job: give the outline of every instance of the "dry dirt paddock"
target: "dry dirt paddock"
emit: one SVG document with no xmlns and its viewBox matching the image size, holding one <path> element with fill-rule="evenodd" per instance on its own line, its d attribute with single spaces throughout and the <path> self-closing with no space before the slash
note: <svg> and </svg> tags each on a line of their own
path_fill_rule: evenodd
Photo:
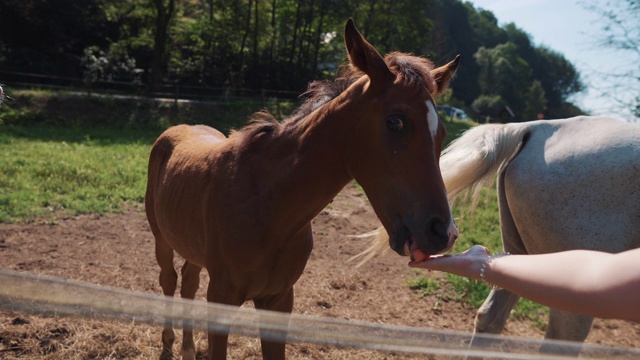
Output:
<svg viewBox="0 0 640 360">
<path fill-rule="evenodd" d="M 296 285 L 295 313 L 385 324 L 420 327 L 444 330 L 471 331 L 475 310 L 452 301 L 446 302 L 435 296 L 422 297 L 406 285 L 406 279 L 418 276 L 406 265 L 407 259 L 390 253 L 356 270 L 347 260 L 366 246 L 364 240 L 347 237 L 372 230 L 379 225 L 366 199 L 353 185 L 348 185 L 314 221 L 315 246 L 304 274 Z M 154 294 L 161 294 L 157 281 L 158 268 L 155 262 L 153 240 L 142 208 L 130 208 L 123 213 L 104 216 L 87 215 L 61 220 L 56 224 L 0 224 L 0 268 L 48 275 Z M 0 359 L 157 359 L 161 348 L 159 327 L 140 324 L 58 317 L 43 317 L 25 313 L 0 312 Z M 414 359 L 435 357 L 306 344 L 289 344 L 286 349 L 289 359 Z M 587 342 L 627 347 L 640 347 L 640 325 L 621 321 L 597 320 Z M 231 335 L 229 345 L 229 359 L 261 359 L 258 339 Z M 507 324 L 506 335 L 541 338 L 544 332 L 528 322 L 511 320 Z M 205 359 L 206 333 L 196 332 L 199 359 Z M 180 331 L 176 332 L 175 357 L 179 359 Z M 204 299 L 204 285 L 197 298 Z M 208 280 L 203 272 L 203 284 Z"/>
</svg>

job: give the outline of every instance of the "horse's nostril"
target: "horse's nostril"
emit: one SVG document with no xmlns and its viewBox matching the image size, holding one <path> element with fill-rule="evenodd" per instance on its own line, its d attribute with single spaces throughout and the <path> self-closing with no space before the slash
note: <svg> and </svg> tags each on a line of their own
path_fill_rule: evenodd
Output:
<svg viewBox="0 0 640 360">
<path fill-rule="evenodd" d="M 430 232 L 437 237 L 441 239 L 445 239 L 448 240 L 449 236 L 449 227 L 447 222 L 440 218 L 432 218 L 429 223 L 430 228 Z"/>
</svg>

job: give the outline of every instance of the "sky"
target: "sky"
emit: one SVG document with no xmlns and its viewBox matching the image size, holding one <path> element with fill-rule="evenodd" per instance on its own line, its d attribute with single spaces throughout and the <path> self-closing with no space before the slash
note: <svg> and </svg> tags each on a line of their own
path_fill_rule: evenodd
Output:
<svg viewBox="0 0 640 360">
<path fill-rule="evenodd" d="M 618 52 L 602 48 L 596 45 L 597 34 L 601 29 L 600 23 L 601 17 L 593 11 L 587 10 L 578 0 L 469 0 L 475 7 L 491 11 L 496 17 L 500 26 L 513 22 L 516 26 L 531 35 L 531 39 L 536 46 L 544 46 L 564 55 L 578 70 L 584 83 L 587 87 L 587 91 L 570 99 L 576 104 L 593 115 L 612 114 L 625 118 L 629 116 L 612 109 L 612 102 L 600 97 L 597 88 L 603 86 L 604 82 L 596 75 L 597 71 L 605 71 L 623 63 L 624 57 Z"/>
</svg>

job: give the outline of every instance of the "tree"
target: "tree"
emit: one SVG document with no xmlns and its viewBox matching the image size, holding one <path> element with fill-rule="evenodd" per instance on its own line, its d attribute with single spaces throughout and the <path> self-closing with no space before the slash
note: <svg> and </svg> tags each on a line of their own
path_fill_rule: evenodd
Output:
<svg viewBox="0 0 640 360">
<path fill-rule="evenodd" d="M 93 46 L 103 47 L 108 45 L 108 39 L 117 35 L 117 28 L 105 17 L 100 0 L 73 1 L 31 0 L 1 0 L 0 5 L 0 67 L 5 71 L 22 72 L 70 77 L 82 77 L 82 69 L 80 59 L 86 47 Z"/>
<path fill-rule="evenodd" d="M 489 49 L 482 47 L 476 52 L 475 57 L 481 69 L 478 79 L 482 93 L 486 95 L 499 95 L 520 119 L 524 110 L 526 93 L 531 83 L 531 69 L 528 63 L 517 54 L 517 46 L 510 42 L 508 42 Z"/>
<path fill-rule="evenodd" d="M 428 54 L 436 63 L 441 64 L 451 60 L 456 55 L 461 54 L 460 66 L 455 79 L 451 85 L 455 97 L 469 105 L 481 94 L 477 79 L 480 68 L 473 56 L 480 46 L 491 47 L 504 41 L 488 42 L 495 34 L 499 34 L 503 31 L 498 27 L 496 18 L 489 12 L 476 11 L 470 3 L 464 3 L 460 1 L 435 1 L 427 15 L 433 23 L 433 29 L 430 40 L 431 46 Z"/>
<path fill-rule="evenodd" d="M 600 16 L 602 21 L 600 34 L 594 39 L 598 47 L 615 51 L 620 53 L 619 59 L 627 60 L 613 69 L 600 74 L 604 81 L 609 84 L 601 88 L 601 95 L 610 99 L 613 103 L 626 109 L 628 113 L 640 120 L 640 81 L 640 0 L 634 0 L 602 1 L 584 0 L 583 5 Z"/>
<path fill-rule="evenodd" d="M 525 106 L 522 117 L 524 121 L 537 119 L 540 114 L 544 117 L 546 109 L 547 109 L 546 104 L 547 100 L 546 99 L 544 90 L 539 80 L 534 80 L 531 85 L 527 93 Z"/>
<path fill-rule="evenodd" d="M 477 122 L 482 123 L 488 123 L 492 121 L 492 119 L 497 119 L 498 115 L 507 105 L 500 95 L 482 95 L 477 98 L 473 102 L 471 107 L 475 111 L 476 115 Z"/>
<path fill-rule="evenodd" d="M 580 75 L 573 64 L 567 60 L 564 56 L 552 50 L 545 47 L 539 47 L 535 49 L 535 57 L 531 64 L 533 69 L 533 77 L 539 80 L 544 90 L 547 101 L 548 115 L 549 118 L 561 118 L 575 115 L 574 107 L 568 107 L 566 106 L 571 96 L 584 90 L 584 85 L 581 80 Z M 572 109 L 568 112 L 564 110 Z"/>
<path fill-rule="evenodd" d="M 342 35 L 346 19 L 352 16 L 369 41 L 383 54 L 392 51 L 410 52 L 430 59 L 438 66 L 461 54 L 461 62 L 452 90 L 451 102 L 467 108 L 480 96 L 498 96 L 520 116 L 525 109 L 533 79 L 540 81 L 549 116 L 575 112 L 576 108 L 569 101 L 571 95 L 582 88 L 578 74 L 572 64 L 559 54 L 533 45 L 528 34 L 511 23 L 501 28 L 492 12 L 476 8 L 469 2 L 462 0 L 423 0 L 409 1 L 387 0 L 151 0 L 0 0 L 0 67 L 7 72 L 26 72 L 80 78 L 84 74 L 87 80 L 141 81 L 149 89 L 164 82 L 179 83 L 184 90 L 189 85 L 201 85 L 227 92 L 256 93 L 262 89 L 301 92 L 311 80 L 334 77 L 337 67 L 346 60 Z"/>
<path fill-rule="evenodd" d="M 176 0 L 153 0 L 153 5 L 155 6 L 156 14 L 154 37 L 153 56 L 151 68 L 151 86 L 153 88 L 160 84 L 165 76 L 168 56 L 167 50 L 169 39 L 169 30 L 171 22 L 174 17 L 176 9 Z"/>
</svg>

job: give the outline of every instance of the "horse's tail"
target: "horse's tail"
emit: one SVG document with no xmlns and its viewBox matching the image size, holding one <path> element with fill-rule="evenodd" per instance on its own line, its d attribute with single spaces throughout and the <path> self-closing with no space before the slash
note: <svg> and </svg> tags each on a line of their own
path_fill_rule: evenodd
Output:
<svg viewBox="0 0 640 360">
<path fill-rule="evenodd" d="M 503 165 L 519 152 L 529 128 L 528 123 L 512 124 L 489 124 L 477 126 L 470 129 L 454 141 L 444 150 L 440 160 L 440 167 L 444 183 L 450 200 L 454 201 L 462 195 L 468 193 L 471 197 L 471 209 L 477 204 L 482 188 L 491 183 Z M 352 260 L 358 260 L 358 266 L 389 249 L 388 245 L 389 237 L 385 229 L 382 227 L 357 237 L 372 238 L 371 246 L 361 253 L 353 257 Z"/>
<path fill-rule="evenodd" d="M 440 167 L 444 183 L 451 202 L 466 192 L 471 194 L 472 205 L 476 203 L 480 194 L 480 190 L 493 181 L 494 177 L 500 170 L 502 166 L 509 162 L 519 151 L 529 131 L 529 124 L 489 124 L 477 126 L 468 130 L 461 136 L 452 142 L 443 152 L 440 162 Z"/>
</svg>

